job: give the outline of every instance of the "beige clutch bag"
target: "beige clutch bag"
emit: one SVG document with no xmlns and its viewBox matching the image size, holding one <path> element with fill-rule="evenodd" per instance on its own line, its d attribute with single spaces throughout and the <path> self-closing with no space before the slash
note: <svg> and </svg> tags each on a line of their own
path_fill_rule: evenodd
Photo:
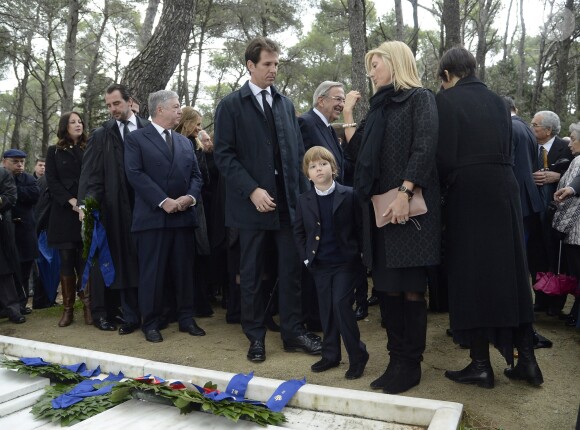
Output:
<svg viewBox="0 0 580 430">
<path fill-rule="evenodd" d="M 378 195 L 374 195 L 370 198 L 373 204 L 376 222 L 377 227 L 381 227 L 389 223 L 390 223 L 390 217 L 384 217 L 383 215 L 386 211 L 388 207 L 395 199 L 399 193 L 398 188 L 393 188 L 385 193 Z M 422 215 L 428 212 L 425 201 L 422 194 L 422 189 L 416 185 L 413 190 L 414 195 L 409 202 L 410 204 L 410 217 Z"/>
</svg>

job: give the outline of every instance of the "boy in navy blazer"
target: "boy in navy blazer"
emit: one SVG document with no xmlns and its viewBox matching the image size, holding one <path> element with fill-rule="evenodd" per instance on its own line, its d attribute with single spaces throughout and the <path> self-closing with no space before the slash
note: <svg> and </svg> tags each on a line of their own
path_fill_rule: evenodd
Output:
<svg viewBox="0 0 580 430">
<path fill-rule="evenodd" d="M 356 379 L 361 377 L 369 358 L 365 344 L 360 341 L 360 334 L 354 312 L 352 308 L 354 301 L 354 289 L 361 264 L 361 226 L 360 207 L 352 188 L 344 186 L 334 181 L 338 173 L 337 165 L 335 159 L 328 149 L 320 146 L 314 146 L 307 151 L 303 160 L 303 171 L 314 185 L 312 189 L 300 195 L 296 209 L 294 232 L 299 255 L 314 277 L 319 303 L 321 320 L 324 336 L 322 348 L 322 359 L 311 366 L 312 372 L 321 372 L 339 366 L 341 358 L 341 350 L 340 337 L 342 336 L 349 359 L 349 367 L 344 376 L 348 379 Z"/>
</svg>

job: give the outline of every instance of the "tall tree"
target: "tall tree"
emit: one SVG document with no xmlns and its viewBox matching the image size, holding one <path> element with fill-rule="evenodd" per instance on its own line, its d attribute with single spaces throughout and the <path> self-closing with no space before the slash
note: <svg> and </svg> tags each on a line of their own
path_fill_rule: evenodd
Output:
<svg viewBox="0 0 580 430">
<path fill-rule="evenodd" d="M 140 51 L 146 46 L 148 42 L 151 37 L 154 22 L 157 12 L 160 0 L 148 0 L 148 3 L 144 20 L 142 26 L 140 30 L 139 35 L 137 42 L 137 47 Z"/>
<path fill-rule="evenodd" d="M 478 71 L 479 78 L 485 82 L 486 58 L 487 53 L 499 40 L 497 37 L 497 30 L 491 27 L 498 11 L 500 4 L 499 0 L 478 0 L 478 3 L 475 16 L 471 17 L 474 23 L 477 39 L 476 55 L 475 55 Z"/>
<path fill-rule="evenodd" d="M 404 26 L 402 6 L 401 0 L 395 0 L 395 13 L 396 23 L 395 36 L 396 40 L 400 41 L 404 41 Z"/>
<path fill-rule="evenodd" d="M 146 117 L 149 113 L 147 102 L 148 94 L 165 88 L 180 61 L 181 55 L 187 45 L 192 28 L 197 0 L 174 0 L 164 2 L 163 8 L 159 22 L 151 38 L 145 47 L 129 64 L 121 81 L 132 91 L 141 102 L 141 115 Z"/>
<path fill-rule="evenodd" d="M 516 93 L 517 99 L 521 101 L 523 98 L 523 91 L 527 68 L 525 52 L 525 47 L 526 29 L 523 9 L 524 7 L 524 0 L 520 0 L 519 9 L 520 25 L 521 29 L 520 33 L 520 39 L 518 45 L 519 69 L 519 78 L 517 81 L 517 91 Z"/>
<path fill-rule="evenodd" d="M 460 13 L 459 0 L 443 0 L 442 16 L 442 20 L 445 30 L 445 36 L 443 50 L 446 50 L 454 46 L 462 44 Z"/>
<path fill-rule="evenodd" d="M 567 113 L 566 98 L 568 87 L 569 65 L 569 56 L 575 30 L 574 15 L 574 0 L 566 0 L 565 6 L 559 18 L 560 24 L 558 38 L 558 49 L 556 57 L 555 72 L 553 111 L 561 116 Z M 576 36 L 578 36 L 578 29 L 576 29 Z"/>
<path fill-rule="evenodd" d="M 361 93 L 361 97 L 354 112 L 354 117 L 356 122 L 360 122 L 365 116 L 369 106 L 368 86 L 364 58 L 367 51 L 366 26 L 366 5 L 365 0 L 348 0 L 348 13 L 349 35 L 352 57 L 352 69 L 351 74 L 352 88 L 357 90 Z"/>
<path fill-rule="evenodd" d="M 64 52 L 65 52 L 64 61 L 64 77 L 62 83 L 63 90 L 61 108 L 62 112 L 67 112 L 73 110 L 73 105 L 75 82 L 77 75 L 76 59 L 77 49 L 77 37 L 79 18 L 80 4 L 80 0 L 68 0 L 67 30 L 67 34 Z"/>
</svg>

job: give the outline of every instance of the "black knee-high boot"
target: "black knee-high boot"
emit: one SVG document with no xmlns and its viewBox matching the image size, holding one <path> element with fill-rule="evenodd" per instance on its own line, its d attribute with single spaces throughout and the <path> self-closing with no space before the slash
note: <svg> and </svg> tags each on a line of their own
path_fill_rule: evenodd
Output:
<svg viewBox="0 0 580 430">
<path fill-rule="evenodd" d="M 474 330 L 471 337 L 470 355 L 472 360 L 470 364 L 465 368 L 459 371 L 446 371 L 445 376 L 455 382 L 466 384 L 475 384 L 480 387 L 487 388 L 494 388 L 494 376 L 489 357 L 489 344 L 486 338 L 479 334 Z"/>
<path fill-rule="evenodd" d="M 515 330 L 515 344 L 518 351 L 518 360 L 516 366 L 512 368 L 508 368 L 504 370 L 504 374 L 510 379 L 525 380 L 532 385 L 539 386 L 543 383 L 543 376 L 535 357 L 533 345 L 533 330 L 531 324 L 524 324 Z"/>
<path fill-rule="evenodd" d="M 387 382 L 392 376 L 396 362 L 401 360 L 404 353 L 404 322 L 403 309 L 404 301 L 402 295 L 396 296 L 390 296 L 382 292 L 379 296 L 381 308 L 384 308 L 384 314 L 383 319 L 385 326 L 388 339 L 387 344 L 387 350 L 389 351 L 390 359 L 386 370 L 379 378 L 371 382 L 370 386 L 374 389 L 384 389 Z"/>
<path fill-rule="evenodd" d="M 424 300 L 413 301 L 403 300 L 403 320 L 404 328 L 403 333 L 402 354 L 400 358 L 396 363 L 396 367 L 393 373 L 393 377 L 388 380 L 383 389 L 384 393 L 393 394 L 402 393 L 419 384 L 421 377 L 421 363 L 426 342 L 426 333 L 427 319 L 426 304 Z"/>
</svg>

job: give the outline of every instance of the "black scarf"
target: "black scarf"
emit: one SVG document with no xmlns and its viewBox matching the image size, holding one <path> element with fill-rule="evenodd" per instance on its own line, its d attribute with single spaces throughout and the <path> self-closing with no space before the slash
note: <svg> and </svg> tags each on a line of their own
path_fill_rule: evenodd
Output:
<svg viewBox="0 0 580 430">
<path fill-rule="evenodd" d="M 392 101 L 393 97 L 398 95 L 403 91 L 395 91 L 394 86 L 391 84 L 380 88 L 373 96 L 370 100 L 370 107 L 366 117 L 364 133 L 360 149 L 357 158 L 354 179 L 354 188 L 364 196 L 368 198 L 378 192 L 378 182 L 380 175 L 380 156 L 381 148 L 383 144 L 387 127 L 387 121 L 385 109 Z"/>
</svg>

